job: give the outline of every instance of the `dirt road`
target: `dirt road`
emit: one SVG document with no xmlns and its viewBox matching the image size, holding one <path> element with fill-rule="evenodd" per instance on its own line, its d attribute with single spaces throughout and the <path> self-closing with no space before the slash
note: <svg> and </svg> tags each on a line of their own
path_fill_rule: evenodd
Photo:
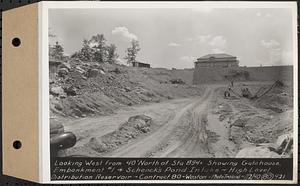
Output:
<svg viewBox="0 0 300 186">
<path fill-rule="evenodd" d="M 239 98 L 223 99 L 223 93 L 226 88 L 224 85 L 208 85 L 201 96 L 188 98 L 169 100 L 164 102 L 123 108 L 111 116 L 88 118 L 67 122 L 65 126 L 66 130 L 75 133 L 79 140 L 73 150 L 76 154 L 97 157 L 186 157 L 200 158 L 213 157 L 217 158 L 235 157 L 239 149 L 263 141 L 273 142 L 276 138 L 265 137 L 273 132 L 272 126 L 276 124 L 281 127 L 283 132 L 278 132 L 277 136 L 283 133 L 289 132 L 290 128 L 286 123 L 293 123 L 290 121 L 280 121 L 281 115 L 275 114 L 268 110 L 259 108 L 252 104 L 245 98 Z M 140 133 L 138 137 L 128 138 L 109 150 L 99 151 L 88 145 L 91 138 L 96 138 L 99 142 L 104 135 L 111 135 L 118 139 L 118 134 L 112 132 L 119 130 L 120 125 L 133 116 L 143 114 L 152 118 L 154 127 L 149 131 L 145 133 Z M 260 122 L 260 125 L 255 124 Z M 247 127 L 240 127 L 247 125 Z"/>
<path fill-rule="evenodd" d="M 184 98 L 182 99 L 172 100 L 160 103 L 144 105 L 135 106 L 130 108 L 123 108 L 117 111 L 114 115 L 95 117 L 91 118 L 91 117 L 80 119 L 72 120 L 65 122 L 65 130 L 73 132 L 79 140 L 76 144 L 76 146 L 80 146 L 87 143 L 91 137 L 99 137 L 109 133 L 115 130 L 123 123 L 128 120 L 128 118 L 134 115 L 144 114 L 153 118 L 155 123 L 158 125 L 163 125 L 169 120 L 176 116 L 177 110 L 193 102 L 195 98 Z"/>
<path fill-rule="evenodd" d="M 228 142 L 227 129 L 221 123 L 207 122 L 207 120 L 218 120 L 207 111 L 211 108 L 212 102 L 216 96 L 218 86 L 208 86 L 205 90 L 202 96 L 190 98 L 179 99 L 153 104 L 137 106 L 126 110 L 122 109 L 118 111 L 114 115 L 102 117 L 88 118 L 68 122 L 64 125 L 66 130 L 75 133 L 79 140 L 76 145 L 77 149 L 83 152 L 78 152 L 75 154 L 88 155 L 92 155 L 93 153 L 86 153 L 87 149 L 80 148 L 89 142 L 92 137 L 100 137 L 115 130 L 125 121 L 133 115 L 144 114 L 153 118 L 153 122 L 158 126 L 156 130 L 136 140 L 132 140 L 113 151 L 101 154 L 101 156 L 110 157 L 211 157 L 216 156 L 210 152 L 210 146 L 213 149 L 222 149 L 225 142 L 226 148 L 230 142 Z M 214 140 L 214 146 L 211 146 L 211 140 Z"/>
<path fill-rule="evenodd" d="M 143 157 L 147 156 L 164 142 L 168 141 L 168 137 L 174 132 L 175 128 L 182 124 L 183 121 L 188 119 L 188 115 L 191 111 L 195 111 L 199 113 L 204 112 L 213 94 L 211 93 L 213 92 L 212 88 L 207 88 L 205 91 L 203 96 L 186 105 L 179 110 L 174 117 L 165 123 L 160 129 L 136 143 L 126 145 L 108 155 L 114 157 Z M 190 147 L 197 144 L 197 142 L 191 141 L 189 143 Z M 182 153 L 177 153 L 178 155 L 182 156 Z M 180 148 L 184 151 L 186 149 Z M 185 153 L 189 153 L 187 150 Z M 165 155 L 160 155 L 163 156 Z"/>
<path fill-rule="evenodd" d="M 220 157 L 225 155 L 232 156 L 232 152 L 235 147 L 232 141 L 229 140 L 228 133 L 229 129 L 225 127 L 223 123 L 219 122 L 218 118 L 209 112 L 211 108 L 213 100 L 216 98 L 216 94 L 218 90 L 218 86 L 208 86 L 206 89 L 202 97 L 199 98 L 182 108 L 176 115 L 176 116 L 164 124 L 159 130 L 137 142 L 128 144 L 117 150 L 106 155 L 116 157 L 196 157 Z"/>
</svg>

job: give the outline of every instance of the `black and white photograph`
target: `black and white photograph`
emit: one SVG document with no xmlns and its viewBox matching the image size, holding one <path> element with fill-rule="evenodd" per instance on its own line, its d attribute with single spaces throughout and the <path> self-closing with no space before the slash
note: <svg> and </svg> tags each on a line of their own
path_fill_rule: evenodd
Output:
<svg viewBox="0 0 300 186">
<path fill-rule="evenodd" d="M 49 82 L 50 142 L 51 157 L 88 158 L 205 158 L 213 159 L 224 158 L 253 158 L 284 159 L 292 158 L 296 154 L 294 145 L 295 135 L 295 82 L 296 49 L 294 43 L 294 14 L 291 8 L 254 6 L 256 7 L 200 6 L 161 8 L 52 8 L 48 10 Z"/>
</svg>

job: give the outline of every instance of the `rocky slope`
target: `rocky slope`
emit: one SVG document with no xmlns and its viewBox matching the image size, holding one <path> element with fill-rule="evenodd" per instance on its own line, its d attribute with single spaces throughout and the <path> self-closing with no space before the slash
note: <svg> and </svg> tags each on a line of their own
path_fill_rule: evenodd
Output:
<svg viewBox="0 0 300 186">
<path fill-rule="evenodd" d="M 217 115 L 220 121 L 227 127 L 229 140 L 233 142 L 236 146 L 235 151 L 236 157 L 244 158 L 269 157 L 269 158 L 276 157 L 292 157 L 293 129 L 293 96 L 292 85 L 286 84 L 287 85 L 277 86 L 265 95 L 256 99 L 239 98 L 233 95 L 230 98 L 224 99 L 221 90 L 214 106 L 213 113 Z M 272 83 L 267 84 L 255 83 L 250 83 L 237 85 L 233 88 L 237 91 L 244 87 L 248 87 L 250 91 L 254 94 L 260 89 L 268 90 Z"/>
<path fill-rule="evenodd" d="M 150 102 L 158 102 L 169 99 L 199 95 L 201 92 L 197 87 L 187 84 L 176 76 L 171 70 L 163 69 L 159 69 L 137 68 L 118 65 L 93 63 L 94 62 L 86 62 L 75 60 L 70 60 L 58 66 L 57 71 L 50 73 L 50 109 L 52 118 L 57 116 L 70 117 L 82 117 L 98 115 L 105 115 L 113 113 L 117 108 L 139 104 L 144 104 Z"/>
</svg>

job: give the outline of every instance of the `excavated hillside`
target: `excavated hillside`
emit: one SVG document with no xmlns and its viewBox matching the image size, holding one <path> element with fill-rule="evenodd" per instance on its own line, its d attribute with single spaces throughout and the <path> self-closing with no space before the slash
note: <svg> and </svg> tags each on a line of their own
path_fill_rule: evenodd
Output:
<svg viewBox="0 0 300 186">
<path fill-rule="evenodd" d="M 267 158 L 292 157 L 293 153 L 293 87 L 291 82 L 279 83 L 271 89 L 272 85 L 272 82 L 249 82 L 247 83 L 238 83 L 233 88 L 235 93 L 241 95 L 242 93 L 241 89 L 247 87 L 252 95 L 258 93 L 258 98 L 249 99 L 244 97 L 239 97 L 234 94 L 229 97 L 231 98 L 223 98 L 224 88 L 220 88 L 217 96 L 213 105 L 212 114 L 209 120 L 219 124 L 225 126 L 224 130 L 227 131 L 225 135 L 229 144 L 228 147 L 234 147 L 232 148 L 226 148 L 222 151 L 215 147 L 216 152 L 221 151 L 221 155 L 227 154 L 241 158 L 256 158 L 263 157 Z M 212 144 L 212 150 L 216 145 Z M 217 116 L 217 119 L 211 119 Z M 262 93 L 271 90 L 264 94 Z"/>
<path fill-rule="evenodd" d="M 191 85 L 191 75 L 185 70 L 171 70 L 159 68 L 142 68 L 130 67 L 114 64 L 103 64 L 73 60 L 68 61 L 50 68 L 50 83 L 51 137 L 64 131 L 71 132 L 76 136 L 76 143 L 73 147 L 55 154 L 59 156 L 116 157 L 210 157 L 223 158 L 228 157 L 251 158 L 262 157 L 266 158 L 293 157 L 293 90 L 292 81 L 277 81 L 273 82 L 253 81 L 234 82 L 234 86 L 223 83 L 197 86 Z M 230 93 L 229 98 L 224 92 Z"/>
<path fill-rule="evenodd" d="M 188 97 L 201 94 L 200 89 L 185 82 L 178 77 L 178 73 L 172 73 L 172 70 L 165 69 L 143 68 L 130 67 L 114 64 L 101 64 L 93 62 L 85 62 L 77 60 L 70 60 L 59 65 L 55 71 L 50 73 L 50 109 L 52 118 L 57 116 L 81 118 L 82 117 L 111 114 L 117 109 L 121 107 L 125 107 L 152 102 L 160 102 L 164 100 L 172 99 L 182 97 Z"/>
</svg>

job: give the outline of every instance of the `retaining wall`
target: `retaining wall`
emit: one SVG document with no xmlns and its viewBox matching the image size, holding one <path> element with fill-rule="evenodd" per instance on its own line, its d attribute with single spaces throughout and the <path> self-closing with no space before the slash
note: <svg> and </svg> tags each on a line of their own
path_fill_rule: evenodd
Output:
<svg viewBox="0 0 300 186">
<path fill-rule="evenodd" d="M 288 81 L 292 81 L 293 79 L 293 66 L 267 66 L 265 67 L 242 67 L 220 68 L 196 68 L 193 73 L 193 84 L 197 84 L 214 83 L 229 81 L 229 77 L 234 73 L 232 72 L 239 72 L 243 73 L 247 72 L 248 76 L 242 76 L 236 77 L 236 80 L 240 80 L 241 81 L 245 80 L 250 81 L 273 81 L 277 80 Z"/>
</svg>

